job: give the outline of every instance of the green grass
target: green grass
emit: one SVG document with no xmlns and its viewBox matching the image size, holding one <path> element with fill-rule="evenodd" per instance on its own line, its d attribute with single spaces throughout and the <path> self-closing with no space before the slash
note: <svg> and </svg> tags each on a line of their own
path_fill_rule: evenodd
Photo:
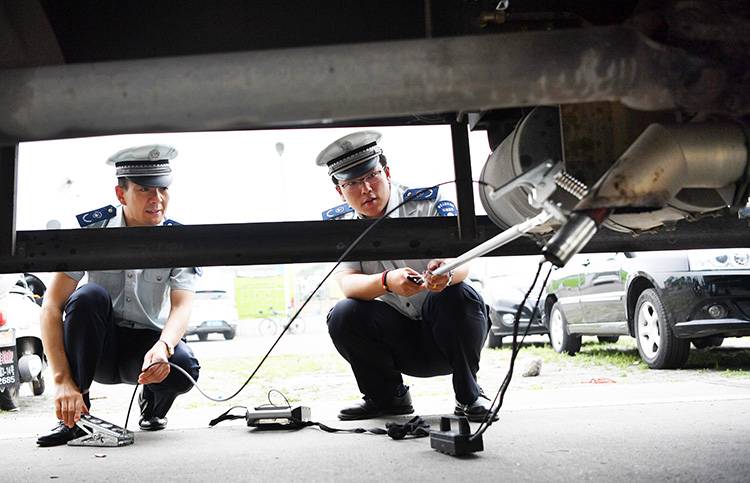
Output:
<svg viewBox="0 0 750 483">
<path fill-rule="evenodd" d="M 705 349 L 699 350 L 691 349 L 689 358 L 684 368 L 687 369 L 704 369 L 708 371 L 721 371 L 724 375 L 731 376 L 740 376 L 747 377 L 750 373 L 750 350 L 744 350 L 718 347 L 718 348 Z"/>
<path fill-rule="evenodd" d="M 593 341 L 584 343 L 580 352 L 575 357 L 581 362 L 592 364 L 608 364 L 620 368 L 629 368 L 634 366 L 645 371 L 648 367 L 643 363 L 633 340 L 628 338 L 624 338 L 616 343 L 600 343 Z"/>
<path fill-rule="evenodd" d="M 238 314 L 241 319 L 254 318 L 259 317 L 259 311 L 268 311 L 269 307 L 279 312 L 283 312 L 285 308 L 284 295 L 284 280 L 282 275 L 275 276 L 244 278 L 235 278 L 235 295 Z"/>
<path fill-rule="evenodd" d="M 623 369 L 630 369 L 649 370 L 647 365 L 641 359 L 634 339 L 627 337 L 621 337 L 617 343 L 600 343 L 594 339 L 585 338 L 580 352 L 573 357 L 563 354 L 556 353 L 549 344 L 536 343 L 524 345 L 521 353 L 534 355 L 546 362 L 550 362 L 568 360 L 577 364 L 592 365 L 601 365 L 606 364 Z M 698 350 L 691 347 L 688 360 L 682 369 L 700 370 L 706 372 L 720 371 L 723 375 L 731 377 L 747 377 L 750 373 L 750 350 L 733 348 L 715 348 Z M 504 343 L 502 351 L 510 351 L 510 343 Z M 621 376 L 625 377 L 627 373 L 623 372 Z"/>
<path fill-rule="evenodd" d="M 558 354 L 549 345 L 543 346 L 536 345 L 532 346 L 525 345 L 521 352 L 528 354 L 532 354 L 546 362 L 557 362 L 568 360 L 577 364 L 588 365 L 601 365 L 608 364 L 620 368 L 630 368 L 634 366 L 644 369 L 646 366 L 641 361 L 637 349 L 633 348 L 621 347 L 616 344 L 598 344 L 593 342 L 588 344 L 584 344 L 580 352 L 576 354 L 573 358 L 566 354 Z"/>
</svg>

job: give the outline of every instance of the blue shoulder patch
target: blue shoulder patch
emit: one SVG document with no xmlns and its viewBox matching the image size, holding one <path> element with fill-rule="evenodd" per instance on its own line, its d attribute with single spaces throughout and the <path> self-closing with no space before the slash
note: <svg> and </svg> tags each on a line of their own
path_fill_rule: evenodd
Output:
<svg viewBox="0 0 750 483">
<path fill-rule="evenodd" d="M 168 219 L 163 222 L 164 227 L 165 226 L 181 226 L 181 224 L 180 223 L 170 219 Z"/>
<path fill-rule="evenodd" d="M 437 209 L 438 216 L 457 216 L 457 209 L 453 202 L 448 200 L 442 200 L 435 205 L 436 211 Z"/>
<path fill-rule="evenodd" d="M 433 200 L 437 198 L 439 187 L 435 186 L 436 187 L 420 188 L 416 188 L 410 189 L 405 191 L 404 196 L 404 200 L 414 201 L 423 200 Z"/>
<path fill-rule="evenodd" d="M 112 218 L 116 215 L 116 209 L 111 204 L 95 210 L 76 215 L 76 219 L 81 227 L 86 227 L 94 224 L 98 222 L 102 222 Z"/>
<path fill-rule="evenodd" d="M 354 211 L 352 207 L 347 203 L 342 204 L 322 212 L 322 220 L 328 220 L 335 219 L 342 216 L 346 214 Z"/>
</svg>

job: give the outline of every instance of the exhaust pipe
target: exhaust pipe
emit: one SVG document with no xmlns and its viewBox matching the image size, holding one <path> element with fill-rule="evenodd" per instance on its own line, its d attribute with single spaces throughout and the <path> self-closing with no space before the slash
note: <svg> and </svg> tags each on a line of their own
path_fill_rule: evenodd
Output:
<svg viewBox="0 0 750 483">
<path fill-rule="evenodd" d="M 662 208 L 684 188 L 703 188 L 718 189 L 732 184 L 742 177 L 746 170 L 748 154 L 745 135 L 741 127 L 735 122 L 669 125 L 651 124 L 593 187 L 590 195 L 579 202 L 574 210 L 588 210 L 596 208 Z"/>
</svg>

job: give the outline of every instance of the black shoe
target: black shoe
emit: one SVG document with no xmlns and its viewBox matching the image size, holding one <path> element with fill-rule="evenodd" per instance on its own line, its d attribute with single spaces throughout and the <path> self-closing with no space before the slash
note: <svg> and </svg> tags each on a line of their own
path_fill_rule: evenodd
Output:
<svg viewBox="0 0 750 483">
<path fill-rule="evenodd" d="M 408 391 L 408 387 L 403 386 L 407 389 L 399 396 L 393 396 L 390 401 L 384 404 L 379 404 L 369 397 L 365 396 L 363 402 L 351 407 L 347 408 L 341 410 L 338 416 L 340 420 L 352 420 L 369 419 L 385 415 L 396 415 L 409 414 L 414 412 L 410 395 Z"/>
<path fill-rule="evenodd" d="M 147 418 L 141 417 L 139 422 L 139 426 L 141 430 L 148 431 L 156 431 L 161 430 L 166 428 L 167 422 L 167 418 L 165 417 L 162 418 L 153 416 L 155 417 Z"/>
<path fill-rule="evenodd" d="M 483 394 L 481 394 L 472 404 L 462 404 L 457 401 L 454 411 L 454 415 L 459 416 L 465 416 L 470 422 L 480 422 L 484 421 L 486 416 L 491 410 L 491 401 Z M 496 421 L 500 418 L 496 414 L 492 419 L 492 421 Z"/>
<path fill-rule="evenodd" d="M 167 422 L 166 416 L 159 417 L 154 414 L 154 409 L 155 405 L 154 401 L 155 397 L 152 391 L 144 387 L 139 394 L 139 404 L 141 415 L 139 422 L 139 427 L 145 431 L 156 431 L 165 429 Z"/>
<path fill-rule="evenodd" d="M 38 437 L 37 444 L 41 447 L 49 447 L 63 445 L 72 440 L 88 434 L 85 431 L 76 425 L 72 428 L 67 427 L 61 420 L 59 424 L 48 434 Z"/>
</svg>

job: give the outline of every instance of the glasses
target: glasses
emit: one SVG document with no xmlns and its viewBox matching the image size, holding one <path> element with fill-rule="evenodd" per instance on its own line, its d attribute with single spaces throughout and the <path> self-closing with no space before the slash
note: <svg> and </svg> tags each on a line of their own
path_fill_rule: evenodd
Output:
<svg viewBox="0 0 750 483">
<path fill-rule="evenodd" d="M 342 190 L 348 191 L 352 191 L 357 189 L 361 189 L 364 184 L 367 183 L 371 186 L 380 181 L 380 175 L 383 171 L 380 169 L 376 169 L 362 177 L 357 180 L 343 182 L 339 184 Z"/>
</svg>

